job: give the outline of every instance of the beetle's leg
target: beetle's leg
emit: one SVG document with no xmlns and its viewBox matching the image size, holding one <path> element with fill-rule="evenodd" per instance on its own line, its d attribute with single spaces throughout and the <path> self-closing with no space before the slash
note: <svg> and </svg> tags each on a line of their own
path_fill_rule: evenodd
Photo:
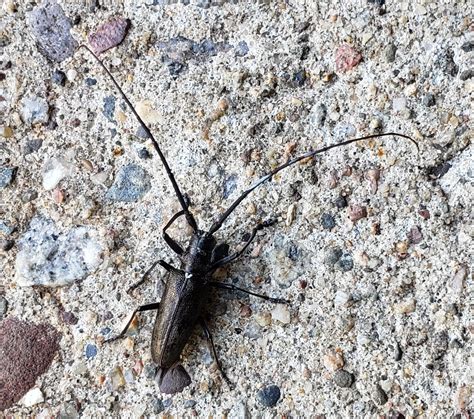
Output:
<svg viewBox="0 0 474 419">
<path fill-rule="evenodd" d="M 124 328 L 119 335 L 116 336 L 105 340 L 105 342 L 111 342 L 123 337 L 127 331 L 135 316 L 138 312 L 153 310 L 155 310 L 159 308 L 159 303 L 151 303 L 144 305 L 140 306 L 136 309 L 134 311 L 132 315 Z"/>
<path fill-rule="evenodd" d="M 268 227 L 272 225 L 277 221 L 273 220 L 268 220 L 261 223 L 259 223 L 252 231 L 248 239 L 241 250 L 235 253 L 225 257 L 212 264 L 212 265 L 209 271 L 212 271 L 229 263 L 233 261 L 239 257 L 244 253 L 255 237 L 258 231 L 264 229 L 262 228 Z"/>
<path fill-rule="evenodd" d="M 130 287 L 127 291 L 127 293 L 131 293 L 133 291 L 139 286 L 143 284 L 149 277 L 150 274 L 156 266 L 158 264 L 159 264 L 169 272 L 173 272 L 178 270 L 166 262 L 162 260 L 158 261 L 154 262 L 151 267 L 147 270 L 141 279 Z"/>
<path fill-rule="evenodd" d="M 203 330 L 209 346 L 210 350 L 212 351 L 213 357 L 217 365 L 217 367 L 223 378 L 229 386 L 229 387 L 233 387 L 233 385 L 223 370 L 219 360 L 217 354 L 213 341 L 212 335 L 204 319 L 201 317 L 199 321 Z"/>
<path fill-rule="evenodd" d="M 176 219 L 183 215 L 185 215 L 185 211 L 181 210 L 172 216 L 171 218 L 163 229 L 163 237 L 165 241 L 172 250 L 179 255 L 183 254 L 185 252 L 184 251 L 180 245 L 166 233 L 166 230 L 173 224 Z"/>
<path fill-rule="evenodd" d="M 289 300 L 281 299 L 283 298 L 278 298 L 270 297 L 266 295 L 254 293 L 254 292 L 238 287 L 233 284 L 229 284 L 218 282 L 210 281 L 209 285 L 214 287 L 217 288 L 225 289 L 233 291 L 240 291 L 248 294 L 268 301 L 273 303 L 282 304 L 289 304 L 290 302 Z"/>
</svg>

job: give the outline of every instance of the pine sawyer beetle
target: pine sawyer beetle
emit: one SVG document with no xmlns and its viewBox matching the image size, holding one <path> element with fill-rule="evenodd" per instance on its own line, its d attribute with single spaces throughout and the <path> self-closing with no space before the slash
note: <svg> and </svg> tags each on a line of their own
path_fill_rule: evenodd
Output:
<svg viewBox="0 0 474 419">
<path fill-rule="evenodd" d="M 259 223 L 252 231 L 241 250 L 229 255 L 229 246 L 225 243 L 218 244 L 215 235 L 223 224 L 243 200 L 253 191 L 284 169 L 304 160 L 338 147 L 346 146 L 353 143 L 381 137 L 395 136 L 410 140 L 418 147 L 417 143 L 407 135 L 396 133 L 375 134 L 345 141 L 307 152 L 280 165 L 258 180 L 238 197 L 227 210 L 218 216 L 208 231 L 201 230 L 189 206 L 157 141 L 121 88 L 115 78 L 95 53 L 85 45 L 80 45 L 91 53 L 110 78 L 149 138 L 163 165 L 180 205 L 181 210 L 172 216 L 163 229 L 163 238 L 165 242 L 177 256 L 180 264 L 179 269 L 162 260 L 155 262 L 139 282 L 133 285 L 131 289 L 135 288 L 143 282 L 158 264 L 170 273 L 160 302 L 143 305 L 137 308 L 120 334 L 106 341 L 110 342 L 124 336 L 136 313 L 151 310 L 158 310 L 153 330 L 151 345 L 152 360 L 159 366 L 158 380 L 161 392 L 172 394 L 183 390 L 192 381 L 180 362 L 180 356 L 196 325 L 200 324 L 206 337 L 218 369 L 226 382 L 232 387 L 231 382 L 223 370 L 217 355 L 211 334 L 203 316 L 203 309 L 212 288 L 239 291 L 275 303 L 290 303 L 287 300 L 260 294 L 230 284 L 213 281 L 212 274 L 218 269 L 238 259 L 247 249 L 259 231 L 273 225 L 275 221 L 269 220 Z M 193 232 L 186 249 L 180 246 L 167 232 L 171 225 L 183 215 Z"/>
</svg>

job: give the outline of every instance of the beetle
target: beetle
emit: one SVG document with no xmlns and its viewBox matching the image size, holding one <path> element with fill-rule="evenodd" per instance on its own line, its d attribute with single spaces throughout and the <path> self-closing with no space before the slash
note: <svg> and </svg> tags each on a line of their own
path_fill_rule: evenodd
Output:
<svg viewBox="0 0 474 419">
<path fill-rule="evenodd" d="M 170 274 L 160 302 L 138 306 L 119 335 L 106 340 L 110 342 L 124 336 L 136 313 L 151 310 L 157 310 L 151 342 L 152 359 L 159 366 L 158 381 L 162 392 L 171 394 L 181 391 L 191 382 L 190 377 L 180 363 L 180 356 L 196 325 L 200 324 L 206 337 L 218 369 L 225 381 L 232 387 L 232 383 L 224 371 L 218 358 L 211 334 L 203 316 L 203 310 L 212 288 L 225 289 L 232 291 L 239 291 L 275 303 L 288 304 L 287 300 L 256 293 L 232 284 L 213 281 L 212 274 L 218 269 L 236 260 L 245 252 L 256 236 L 258 232 L 273 225 L 274 220 L 266 220 L 255 226 L 241 249 L 233 254 L 228 254 L 229 246 L 216 240 L 215 235 L 223 224 L 243 200 L 253 191 L 261 185 L 270 180 L 279 172 L 299 162 L 335 148 L 346 146 L 353 143 L 381 137 L 395 136 L 410 140 L 418 147 L 417 143 L 407 135 L 396 133 L 375 134 L 348 140 L 315 150 L 311 150 L 277 167 L 259 179 L 247 189 L 218 217 L 207 231 L 200 229 L 164 155 L 157 141 L 121 88 L 117 81 L 97 55 L 87 45 L 80 45 L 93 55 L 101 67 L 106 72 L 149 138 L 163 165 L 182 209 L 174 214 L 163 229 L 163 238 L 165 242 L 177 256 L 180 263 L 178 268 L 162 260 L 155 262 L 138 283 L 134 284 L 130 289 L 134 289 L 143 282 L 157 265 L 161 266 Z M 192 230 L 192 235 L 186 248 L 182 248 L 167 232 L 173 223 L 183 215 Z"/>
</svg>

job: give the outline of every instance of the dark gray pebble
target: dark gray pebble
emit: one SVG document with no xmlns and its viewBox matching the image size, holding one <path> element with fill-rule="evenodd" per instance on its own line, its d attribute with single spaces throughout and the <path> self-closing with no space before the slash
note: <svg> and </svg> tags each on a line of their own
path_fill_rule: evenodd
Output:
<svg viewBox="0 0 474 419">
<path fill-rule="evenodd" d="M 157 369 L 155 365 L 151 363 L 147 363 L 144 367 L 144 374 L 146 378 L 152 380 L 155 378 L 157 371 Z"/>
<path fill-rule="evenodd" d="M 422 102 L 424 106 L 430 107 L 434 106 L 436 103 L 434 95 L 430 93 L 428 93 L 423 97 Z"/>
<path fill-rule="evenodd" d="M 315 120 L 316 126 L 321 127 L 323 126 L 326 120 L 327 114 L 327 109 L 326 105 L 322 104 L 317 105 L 315 112 Z"/>
<path fill-rule="evenodd" d="M 71 312 L 67 311 L 63 311 L 61 316 L 64 323 L 71 325 L 74 325 L 78 323 L 78 318 Z"/>
<path fill-rule="evenodd" d="M 325 213 L 321 215 L 321 224 L 324 229 L 328 230 L 332 230 L 336 225 L 335 219 L 334 218 L 331 214 Z"/>
<path fill-rule="evenodd" d="M 431 346 L 434 358 L 439 359 L 444 355 L 448 348 L 449 342 L 449 337 L 447 333 L 448 332 L 442 331 L 441 332 L 435 333 L 431 340 Z"/>
<path fill-rule="evenodd" d="M 335 265 L 339 260 L 342 256 L 343 252 L 340 248 L 329 248 L 327 252 L 324 260 L 325 264 L 331 267 Z"/>
<path fill-rule="evenodd" d="M 235 54 L 237 57 L 241 57 L 245 56 L 249 52 L 249 48 L 246 42 L 244 41 L 240 41 L 235 48 Z"/>
<path fill-rule="evenodd" d="M 470 52 L 474 50 L 474 42 L 470 41 L 466 41 L 461 47 L 461 49 L 465 52 Z"/>
<path fill-rule="evenodd" d="M 142 198 L 151 188 L 150 178 L 148 173 L 140 166 L 133 164 L 128 164 L 120 169 L 115 179 L 113 184 L 108 191 L 106 195 L 107 198 L 113 201 L 128 202 L 135 202 Z"/>
<path fill-rule="evenodd" d="M 15 167 L 0 167 L 0 189 L 2 189 L 6 187 L 12 183 L 15 178 L 17 170 L 17 168 Z"/>
<path fill-rule="evenodd" d="M 301 70 L 297 72 L 296 72 L 293 77 L 293 81 L 296 86 L 301 87 L 303 86 L 306 80 L 306 74 L 305 70 Z"/>
<path fill-rule="evenodd" d="M 139 158 L 144 159 L 150 159 L 152 157 L 149 151 L 145 148 L 141 148 L 138 152 L 138 154 Z"/>
<path fill-rule="evenodd" d="M 333 380 L 333 382 L 338 386 L 344 388 L 350 388 L 354 381 L 354 375 L 351 373 L 347 371 L 343 370 L 339 370 L 334 373 Z"/>
<path fill-rule="evenodd" d="M 33 35 L 36 39 L 39 51 L 51 60 L 56 62 L 60 62 L 73 55 L 77 47 L 77 43 L 70 33 L 71 23 L 60 6 L 55 0 L 43 2 L 40 6 L 35 7 L 27 16 L 28 20 L 28 24 Z"/>
<path fill-rule="evenodd" d="M 334 201 L 334 205 L 339 209 L 342 209 L 347 207 L 348 205 L 347 198 L 341 195 Z"/>
<path fill-rule="evenodd" d="M 385 55 L 386 61 L 390 63 L 394 62 L 396 57 L 397 47 L 393 44 L 388 44 L 385 50 Z"/>
<path fill-rule="evenodd" d="M 8 310 L 8 302 L 4 296 L 0 296 L 0 322 Z"/>
<path fill-rule="evenodd" d="M 93 78 L 89 78 L 89 77 L 85 79 L 85 81 L 86 85 L 90 87 L 95 85 L 97 84 L 97 80 Z"/>
<path fill-rule="evenodd" d="M 8 251 L 12 249 L 14 245 L 14 241 L 10 239 L 6 239 L 2 238 L 0 240 L 0 250 L 7 252 Z"/>
<path fill-rule="evenodd" d="M 462 81 L 465 81 L 472 78 L 474 75 L 474 71 L 473 69 L 469 69 L 461 72 L 460 76 L 459 76 Z"/>
<path fill-rule="evenodd" d="M 97 348 L 95 345 L 91 344 L 87 344 L 85 350 L 85 355 L 87 359 L 91 359 L 95 357 L 97 354 Z"/>
<path fill-rule="evenodd" d="M 398 342 L 397 342 L 394 348 L 394 357 L 395 361 L 400 361 L 402 359 L 403 353 L 403 352 Z"/>
<path fill-rule="evenodd" d="M 140 125 L 137 130 L 135 135 L 140 138 L 147 139 L 148 137 L 148 135 L 145 129 Z"/>
<path fill-rule="evenodd" d="M 43 144 L 43 140 L 41 139 L 30 139 L 32 140 L 27 140 L 22 150 L 23 151 L 23 155 L 27 155 L 35 152 L 39 150 Z"/>
<path fill-rule="evenodd" d="M 388 400 L 387 394 L 385 392 L 381 387 L 381 386 L 377 384 L 373 395 L 373 400 L 376 404 L 380 406 L 385 404 Z"/>
<path fill-rule="evenodd" d="M 154 414 L 158 414 L 164 411 L 165 409 L 165 407 L 162 400 L 158 398 L 157 398 L 153 400 L 152 404 L 153 412 Z"/>
<path fill-rule="evenodd" d="M 24 203 L 30 202 L 36 199 L 37 199 L 38 195 L 37 191 L 36 191 L 32 189 L 29 189 L 22 193 L 21 197 L 21 201 Z"/>
<path fill-rule="evenodd" d="M 66 75 L 63 71 L 56 69 L 55 69 L 51 77 L 51 78 L 53 82 L 54 83 L 60 86 L 64 86 L 66 82 Z"/>
<path fill-rule="evenodd" d="M 257 399 L 259 403 L 266 407 L 274 407 L 280 398 L 281 394 L 280 388 L 276 385 L 270 385 L 265 387 L 264 387 L 258 391 L 257 395 Z"/>
<path fill-rule="evenodd" d="M 198 403 L 194 400 L 189 400 L 185 401 L 185 402 L 183 406 L 185 408 L 192 408 Z"/>
<path fill-rule="evenodd" d="M 335 265 L 335 268 L 341 271 L 346 272 L 347 272 L 353 269 L 353 260 L 351 256 L 349 255 L 343 255 L 337 262 Z"/>
<path fill-rule="evenodd" d="M 116 98 L 113 96 L 106 96 L 103 100 L 104 106 L 103 111 L 102 111 L 104 115 L 109 121 L 113 122 L 115 121 L 115 117 L 114 112 L 115 114 Z"/>
</svg>

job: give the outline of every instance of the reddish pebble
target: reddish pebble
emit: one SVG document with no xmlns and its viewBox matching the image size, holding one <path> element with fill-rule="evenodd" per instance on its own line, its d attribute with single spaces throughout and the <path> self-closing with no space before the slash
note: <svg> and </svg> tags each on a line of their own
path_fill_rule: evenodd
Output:
<svg viewBox="0 0 474 419">
<path fill-rule="evenodd" d="M 59 188 L 55 188 L 53 192 L 53 197 L 55 201 L 57 204 L 61 204 L 64 200 L 65 195 L 64 191 Z"/>
<path fill-rule="evenodd" d="M 127 19 L 119 18 L 115 18 L 105 23 L 99 27 L 95 33 L 89 35 L 89 42 L 93 50 L 97 55 L 120 44 L 123 40 L 127 32 L 129 26 L 129 22 Z"/>
<path fill-rule="evenodd" d="M 346 72 L 358 65 L 362 59 L 362 55 L 356 50 L 351 46 L 347 44 L 344 44 L 337 49 L 336 54 L 336 67 L 337 71 Z"/>
<path fill-rule="evenodd" d="M 240 308 L 240 316 L 244 318 L 248 318 L 252 315 L 252 311 L 250 307 L 248 305 L 243 304 Z"/>
<path fill-rule="evenodd" d="M 430 214 L 428 210 L 424 209 L 420 209 L 422 210 L 419 210 L 419 214 L 422 218 L 426 219 L 425 220 L 430 218 Z"/>
<path fill-rule="evenodd" d="M 361 219 L 367 217 L 367 209 L 365 206 L 355 205 L 350 205 L 348 210 L 348 214 L 351 221 L 355 223 L 356 222 Z"/>
</svg>

